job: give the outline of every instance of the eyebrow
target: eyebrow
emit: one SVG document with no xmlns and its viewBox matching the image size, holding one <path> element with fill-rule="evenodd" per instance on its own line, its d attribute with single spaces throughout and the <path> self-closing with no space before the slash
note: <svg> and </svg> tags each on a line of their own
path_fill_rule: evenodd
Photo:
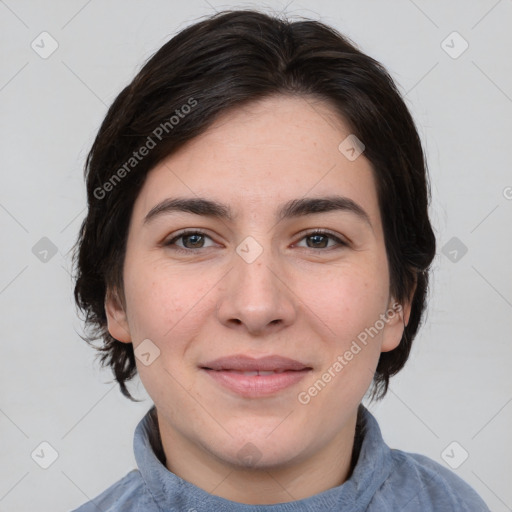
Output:
<svg viewBox="0 0 512 512">
<path fill-rule="evenodd" d="M 336 211 L 342 211 L 354 214 L 366 223 L 373 229 L 369 216 L 361 206 L 350 198 L 338 195 L 331 195 L 326 197 L 293 199 L 283 204 L 279 209 L 276 216 L 278 222 L 286 219 L 305 216 L 312 214 Z M 185 212 L 229 221 L 233 221 L 235 217 L 230 207 L 220 202 L 200 197 L 193 198 L 168 198 L 159 203 L 150 210 L 145 217 L 143 223 L 146 224 L 158 217 L 174 212 Z"/>
</svg>

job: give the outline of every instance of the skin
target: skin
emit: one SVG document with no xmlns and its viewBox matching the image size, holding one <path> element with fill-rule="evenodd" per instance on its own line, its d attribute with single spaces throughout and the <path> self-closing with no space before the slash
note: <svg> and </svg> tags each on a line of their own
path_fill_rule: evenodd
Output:
<svg viewBox="0 0 512 512">
<path fill-rule="evenodd" d="M 377 321 L 396 302 L 389 292 L 389 273 L 372 166 L 363 154 L 351 162 L 337 148 L 351 131 L 326 103 L 298 97 L 274 96 L 224 114 L 207 130 L 151 170 L 135 202 L 129 230 L 124 268 L 124 294 L 109 289 L 106 304 L 109 331 L 115 339 L 137 346 L 147 338 L 159 348 L 161 354 L 147 367 L 137 359 L 138 375 L 157 408 L 160 432 L 169 470 L 210 493 L 245 504 L 270 504 L 300 500 L 341 484 L 350 476 L 350 465 L 358 406 L 370 385 L 381 352 L 397 348 L 411 309 L 407 303 L 309 403 L 301 404 L 296 397 L 315 383 L 351 345 L 358 335 Z M 245 398 L 223 388 L 198 367 L 201 363 L 234 353 L 258 357 L 277 354 L 304 362 L 313 369 L 302 381 L 269 397 Z M 317 213 L 277 222 L 274 216 L 279 206 L 290 199 L 327 196 L 335 193 L 351 198 L 367 212 L 371 226 L 351 212 L 339 211 Z M 144 216 L 164 198 L 197 196 L 218 200 L 230 206 L 236 216 L 233 222 L 182 212 L 166 213 L 144 224 Z M 248 235 L 254 238 L 264 251 L 249 264 L 235 250 Z M 185 228 L 206 230 L 207 237 L 177 239 L 172 247 L 164 245 Z M 308 238 L 306 232 L 317 228 L 329 230 L 349 245 L 340 245 L 329 237 Z M 249 442 L 255 455 L 252 463 L 238 456 Z M 177 253 L 176 246 L 189 252 Z"/>
</svg>

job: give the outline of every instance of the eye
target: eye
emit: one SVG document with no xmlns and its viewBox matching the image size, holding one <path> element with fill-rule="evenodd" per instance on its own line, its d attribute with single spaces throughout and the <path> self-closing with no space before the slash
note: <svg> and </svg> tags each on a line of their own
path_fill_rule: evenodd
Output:
<svg viewBox="0 0 512 512">
<path fill-rule="evenodd" d="M 198 230 L 190 230 L 186 231 L 183 231 L 168 241 L 163 244 L 167 247 L 170 247 L 174 250 L 181 252 L 189 252 L 195 249 L 201 249 L 205 248 L 204 243 L 205 238 L 211 239 L 207 234 L 202 231 Z M 183 240 L 184 244 L 184 247 L 175 244 L 179 240 Z"/>
<path fill-rule="evenodd" d="M 196 249 L 206 249 L 211 246 L 204 246 L 205 239 L 213 240 L 206 233 L 200 230 L 187 230 L 179 233 L 163 244 L 178 252 L 190 252 Z M 341 246 L 348 246 L 348 244 L 337 236 L 327 231 L 318 229 L 304 235 L 300 240 L 312 241 L 312 245 L 308 244 L 305 248 L 314 249 L 333 249 L 336 245 Z M 334 241 L 335 244 L 328 246 L 329 241 Z M 183 246 L 177 244 L 178 241 L 182 241 Z"/>
<path fill-rule="evenodd" d="M 300 240 L 311 240 L 313 245 L 308 245 L 307 248 L 316 249 L 332 249 L 333 245 L 329 247 L 325 245 L 332 239 L 337 244 L 341 246 L 347 246 L 348 244 L 335 235 L 327 231 L 323 230 L 315 230 L 308 233 Z"/>
</svg>

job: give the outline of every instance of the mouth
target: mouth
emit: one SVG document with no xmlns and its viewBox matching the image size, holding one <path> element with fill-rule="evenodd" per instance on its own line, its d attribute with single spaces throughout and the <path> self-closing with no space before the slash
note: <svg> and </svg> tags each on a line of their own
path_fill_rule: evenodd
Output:
<svg viewBox="0 0 512 512">
<path fill-rule="evenodd" d="M 288 370 L 284 369 L 270 370 L 266 371 L 264 370 L 244 371 L 234 370 L 232 369 L 214 370 L 210 368 L 203 368 L 207 370 L 218 371 L 230 372 L 236 374 L 251 376 L 256 376 L 261 375 L 261 376 L 277 374 L 282 373 L 288 371 L 298 371 L 296 370 Z"/>
<path fill-rule="evenodd" d="M 237 395 L 249 398 L 254 398 L 272 395 L 298 383 L 311 371 L 312 367 L 299 361 L 279 356 L 270 356 L 256 359 L 246 356 L 240 355 L 217 359 L 200 366 L 201 370 L 205 372 L 213 379 L 215 383 Z"/>
</svg>

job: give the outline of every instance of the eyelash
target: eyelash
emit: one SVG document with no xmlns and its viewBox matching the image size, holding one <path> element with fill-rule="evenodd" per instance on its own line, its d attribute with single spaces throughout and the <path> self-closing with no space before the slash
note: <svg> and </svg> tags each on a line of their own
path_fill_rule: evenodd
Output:
<svg viewBox="0 0 512 512">
<path fill-rule="evenodd" d="M 197 252 L 199 250 L 208 248 L 189 249 L 180 247 L 175 245 L 175 242 L 180 239 L 190 235 L 201 235 L 211 239 L 211 237 L 205 232 L 198 229 L 196 230 L 187 230 L 180 233 L 168 241 L 164 243 L 164 246 L 169 247 L 173 246 L 172 250 L 183 253 Z M 332 233 L 324 230 L 317 229 L 303 235 L 299 241 L 312 236 L 319 235 L 327 237 L 337 242 L 339 246 L 347 247 L 348 244 Z M 328 247 L 326 248 L 306 248 L 314 251 L 321 250 L 325 251 L 334 249 L 337 247 Z"/>
</svg>

